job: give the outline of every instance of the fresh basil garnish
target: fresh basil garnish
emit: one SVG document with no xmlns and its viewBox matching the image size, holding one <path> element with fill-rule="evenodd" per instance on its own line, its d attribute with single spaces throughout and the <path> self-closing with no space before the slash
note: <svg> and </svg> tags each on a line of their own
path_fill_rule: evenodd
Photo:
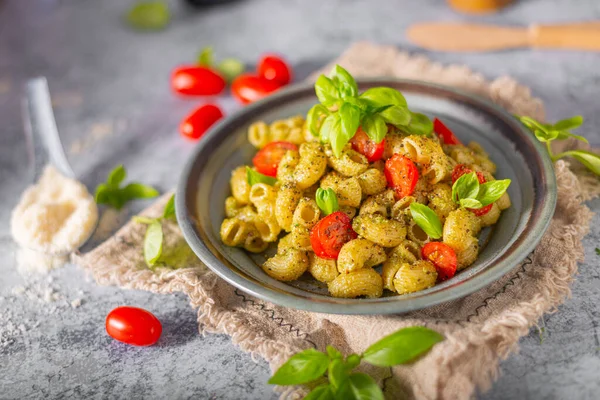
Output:
<svg viewBox="0 0 600 400">
<path fill-rule="evenodd" d="M 277 181 L 277 179 L 273 177 L 267 176 L 256 171 L 247 166 L 246 167 L 247 181 L 250 186 L 259 183 L 264 183 L 268 185 L 274 185 Z"/>
<path fill-rule="evenodd" d="M 411 215 L 416 224 L 430 237 L 434 239 L 438 239 L 442 237 L 442 224 L 439 218 L 436 213 L 427 206 L 419 203 L 414 202 L 410 204 L 410 209 Z"/>
<path fill-rule="evenodd" d="M 317 205 L 322 211 L 325 215 L 329 215 L 339 210 L 338 200 L 336 194 L 333 189 L 329 188 L 326 189 L 318 188 L 315 196 Z"/>
<path fill-rule="evenodd" d="M 452 198 L 454 202 L 466 208 L 479 209 L 495 202 L 505 193 L 511 183 L 511 179 L 498 180 L 487 182 L 480 184 L 476 172 L 471 172 L 461 176 L 452 186 Z"/>
<path fill-rule="evenodd" d="M 115 209 L 119 210 L 129 201 L 137 199 L 153 198 L 160 194 L 157 190 L 150 186 L 134 182 L 121 187 L 121 183 L 126 179 L 126 171 L 123 165 L 118 165 L 108 174 L 106 182 L 98 185 L 95 191 L 95 200 L 97 204 L 105 204 Z"/>
<path fill-rule="evenodd" d="M 162 1 L 141 1 L 132 6 L 128 11 L 125 17 L 126 21 L 132 28 L 140 30 L 162 30 L 169 24 L 170 18 L 170 13 L 167 4 Z"/>
<path fill-rule="evenodd" d="M 327 370 L 329 363 L 329 359 L 327 355 L 315 349 L 307 349 L 294 355 L 276 371 L 274 375 L 268 381 L 269 384 L 284 385 L 296 385 L 310 382 L 322 376 Z"/>
</svg>

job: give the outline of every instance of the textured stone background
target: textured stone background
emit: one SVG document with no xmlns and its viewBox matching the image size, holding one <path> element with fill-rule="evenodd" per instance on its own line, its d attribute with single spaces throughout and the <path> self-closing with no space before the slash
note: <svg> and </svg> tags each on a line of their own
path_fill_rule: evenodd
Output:
<svg viewBox="0 0 600 400">
<path fill-rule="evenodd" d="M 166 190 L 175 186 L 179 169 L 193 145 L 178 138 L 177 122 L 200 101 L 175 100 L 168 90 L 168 73 L 175 64 L 194 60 L 198 48 L 213 44 L 218 56 L 236 56 L 251 64 L 262 51 L 283 52 L 298 68 L 300 77 L 338 54 L 353 41 L 367 39 L 416 51 L 402 35 L 409 23 L 426 19 L 449 20 L 475 20 L 452 12 L 442 0 L 398 1 L 288 1 L 247 0 L 193 12 L 181 2 L 173 1 L 174 21 L 166 32 L 142 34 L 129 31 L 120 19 L 131 0 L 0 0 L 0 339 L 14 342 L 0 349 L 0 398 L 271 398 L 276 397 L 265 383 L 270 373 L 264 361 L 256 362 L 233 346 L 228 337 L 218 335 L 198 336 L 194 313 L 182 295 L 164 296 L 93 285 L 73 264 L 51 274 L 51 279 L 25 280 L 16 272 L 8 224 L 10 211 L 30 179 L 19 108 L 20 88 L 25 78 L 43 74 L 49 78 L 59 129 L 75 171 L 89 187 L 94 187 L 116 163 L 124 162 L 131 177 Z M 596 399 L 600 390 L 600 273 L 600 257 L 593 252 L 600 240 L 600 216 L 593 220 L 591 234 L 585 239 L 586 259 L 573 286 L 573 296 L 554 313 L 543 318 L 543 344 L 536 328 L 521 341 L 521 351 L 502 363 L 502 375 L 491 391 L 478 397 L 485 399 Z M 586 119 L 584 133 L 596 146 L 600 145 L 600 54 L 521 50 L 490 54 L 428 54 L 431 58 L 448 63 L 464 63 L 490 77 L 508 73 L 532 88 L 546 103 L 550 120 L 581 113 Z M 480 21 L 519 25 L 534 22 L 556 22 L 600 18 L 600 2 L 593 0 L 517 0 L 515 6 Z M 108 339 L 103 328 L 105 315 L 116 306 L 126 304 L 140 306 L 152 311 L 163 321 L 164 333 L 157 347 L 133 348 Z M 218 99 L 228 111 L 236 107 L 230 99 Z M 130 215 L 148 204 L 140 203 L 130 206 Z M 81 298 L 82 305 L 73 309 L 69 302 Z M 593 210 L 600 210 L 600 200 L 589 203 Z M 7 323 L 22 324 L 22 333 Z M 55 301 L 45 302 L 44 295 L 54 296 Z M 27 293 L 19 293 L 24 284 Z"/>
</svg>

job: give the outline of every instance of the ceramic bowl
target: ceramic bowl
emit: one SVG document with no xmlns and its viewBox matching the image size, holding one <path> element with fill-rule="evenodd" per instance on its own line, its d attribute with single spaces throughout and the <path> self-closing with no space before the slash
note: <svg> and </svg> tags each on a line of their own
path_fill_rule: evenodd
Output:
<svg viewBox="0 0 600 400">
<path fill-rule="evenodd" d="M 477 261 L 451 279 L 426 290 L 402 296 L 386 295 L 377 299 L 343 299 L 328 297 L 325 285 L 307 276 L 293 282 L 280 282 L 266 275 L 259 266 L 266 259 L 261 255 L 250 254 L 242 249 L 228 247 L 220 241 L 219 231 L 224 215 L 224 201 L 230 194 L 229 181 L 232 169 L 244 164 L 250 164 L 255 151 L 247 139 L 247 129 L 251 123 L 261 120 L 267 122 L 300 114 L 305 115 L 309 108 L 317 101 L 312 84 L 301 84 L 280 91 L 263 100 L 248 106 L 219 123 L 201 140 L 183 171 L 176 195 L 177 218 L 186 240 L 197 255 L 206 265 L 227 282 L 252 295 L 279 305 L 317 312 L 347 314 L 378 314 L 401 313 L 423 308 L 465 296 L 495 281 L 511 270 L 531 252 L 538 243 L 550 223 L 556 203 L 556 184 L 552 164 L 544 148 L 521 124 L 502 108 L 482 98 L 451 88 L 428 83 L 387 78 L 358 80 L 361 91 L 374 86 L 387 86 L 396 88 L 404 94 L 412 110 L 441 118 L 463 142 L 477 141 L 484 147 L 498 167 L 495 176 L 499 179 L 509 178 L 513 181 L 508 190 L 513 205 L 503 213 L 498 223 L 491 229 L 484 231 L 480 239 L 481 251 Z"/>
</svg>

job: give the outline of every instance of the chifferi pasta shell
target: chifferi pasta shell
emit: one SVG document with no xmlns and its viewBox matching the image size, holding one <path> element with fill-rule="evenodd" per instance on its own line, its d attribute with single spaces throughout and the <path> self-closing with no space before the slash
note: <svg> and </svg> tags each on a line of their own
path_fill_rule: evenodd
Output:
<svg viewBox="0 0 600 400">
<path fill-rule="evenodd" d="M 328 284 L 329 292 L 333 297 L 346 298 L 353 298 L 361 296 L 364 296 L 368 298 L 376 298 L 381 297 L 383 290 L 383 284 L 381 276 L 374 270 L 370 268 L 364 268 L 345 274 L 340 274 Z"/>
<path fill-rule="evenodd" d="M 406 227 L 404 223 L 394 220 L 387 219 L 379 215 L 358 215 L 353 221 L 352 227 L 357 234 L 383 247 L 394 247 L 400 244 L 406 237 Z"/>
<path fill-rule="evenodd" d="M 336 264 L 335 260 L 328 259 L 324 259 L 317 256 L 311 252 L 309 256 L 309 264 L 308 271 L 316 280 L 327 283 L 333 281 L 339 274 Z"/>
<path fill-rule="evenodd" d="M 382 263 L 387 259 L 384 249 L 380 246 L 368 240 L 361 238 L 357 238 L 346 243 L 341 249 L 338 257 L 337 264 L 338 271 L 343 274 L 362 268 L 369 268 Z"/>
<path fill-rule="evenodd" d="M 292 281 L 298 279 L 308 268 L 309 261 L 306 252 L 290 248 L 289 248 L 283 253 L 279 253 L 270 258 L 263 264 L 262 268 L 265 273 L 271 277 L 280 281 Z"/>
</svg>

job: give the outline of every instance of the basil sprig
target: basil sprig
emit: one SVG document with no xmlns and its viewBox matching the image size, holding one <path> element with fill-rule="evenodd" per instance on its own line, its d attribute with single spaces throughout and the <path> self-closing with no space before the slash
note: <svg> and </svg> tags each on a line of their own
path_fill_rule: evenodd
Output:
<svg viewBox="0 0 600 400">
<path fill-rule="evenodd" d="M 198 55 L 197 59 L 197 63 L 201 66 L 208 68 L 214 68 L 221 74 L 226 81 L 230 82 L 239 75 L 245 71 L 245 65 L 240 60 L 233 58 L 227 58 L 215 65 L 215 60 L 213 48 L 212 46 L 207 46 L 202 49 Z"/>
<path fill-rule="evenodd" d="M 565 157 L 572 157 L 576 159 L 592 172 L 597 175 L 600 175 L 600 155 L 584 150 L 573 150 L 567 151 L 557 154 L 553 154 L 550 143 L 555 140 L 562 140 L 572 138 L 588 143 L 587 139 L 579 135 L 573 134 L 570 130 L 580 127 L 583 123 L 583 116 L 575 116 L 567 119 L 561 120 L 553 124 L 544 124 L 530 117 L 524 116 L 515 116 L 519 121 L 531 131 L 540 142 L 546 143 L 547 150 L 553 162 Z"/>
<path fill-rule="evenodd" d="M 325 215 L 329 215 L 339 210 L 339 206 L 338 201 L 336 194 L 334 190 L 330 188 L 326 189 L 318 188 L 316 192 L 316 202 L 318 206 L 322 211 Z"/>
<path fill-rule="evenodd" d="M 479 209 L 497 201 L 506 191 L 511 183 L 511 179 L 498 180 L 487 182 L 480 184 L 477 176 L 475 172 L 471 172 L 463 175 L 455 181 L 452 187 L 452 198 L 454 202 L 465 208 Z"/>
<path fill-rule="evenodd" d="M 140 1 L 132 6 L 127 12 L 125 16 L 126 22 L 133 28 L 139 30 L 145 30 L 149 31 L 154 30 L 161 30 L 167 27 L 170 21 L 171 17 L 169 9 L 166 3 L 162 1 Z"/>
<path fill-rule="evenodd" d="M 442 237 L 442 224 L 437 214 L 427 206 L 419 203 L 414 202 L 410 204 L 410 211 L 413 219 L 418 226 L 430 237 L 434 239 L 438 239 Z"/>
<path fill-rule="evenodd" d="M 264 183 L 273 186 L 277 181 L 277 179 L 260 173 L 250 167 L 246 166 L 246 171 L 247 181 L 250 186 L 259 183 Z"/>
<path fill-rule="evenodd" d="M 433 124 L 425 115 L 411 112 L 403 95 L 397 90 L 387 87 L 380 87 L 370 88 L 360 95 L 356 83 L 351 74 L 339 65 L 335 65 L 329 77 L 321 74 L 315 84 L 315 92 L 320 102 L 310 109 L 307 116 L 307 124 L 310 132 L 324 143 L 330 143 L 335 156 L 339 157 L 343 148 L 352 138 L 360 125 L 371 140 L 379 144 L 384 138 L 388 129 L 387 124 L 393 125 L 409 133 L 421 135 L 429 134 L 433 129 Z"/>
<path fill-rule="evenodd" d="M 153 198 L 160 194 L 157 190 L 150 186 L 135 182 L 130 183 L 121 188 L 121 184 L 126 179 L 126 171 L 123 165 L 117 165 L 109 174 L 105 183 L 102 183 L 97 186 L 95 192 L 95 200 L 97 204 L 106 204 L 115 209 L 119 210 L 129 201 L 137 199 Z"/>
<path fill-rule="evenodd" d="M 443 340 L 443 336 L 436 332 L 424 327 L 416 326 L 402 329 L 383 338 L 366 349 L 362 355 L 352 354 L 345 358 L 338 350 L 331 346 L 327 346 L 326 353 L 313 349 L 308 349 L 294 355 L 275 372 L 268 383 L 279 385 L 295 385 L 304 384 L 321 379 L 326 372 L 328 382 L 314 388 L 304 399 L 337 399 L 366 399 L 383 400 L 383 393 L 373 378 L 366 374 L 352 371 L 363 361 L 381 367 L 389 367 L 409 363 L 427 352 L 437 343 Z"/>
<path fill-rule="evenodd" d="M 172 195 L 164 207 L 162 216 L 157 218 L 152 218 L 141 216 L 134 216 L 132 219 L 136 222 L 148 225 L 144 239 L 143 251 L 146 263 L 149 267 L 153 267 L 159 260 L 162 254 L 163 246 L 163 237 L 162 220 L 175 219 L 175 214 L 174 195 Z"/>
</svg>

